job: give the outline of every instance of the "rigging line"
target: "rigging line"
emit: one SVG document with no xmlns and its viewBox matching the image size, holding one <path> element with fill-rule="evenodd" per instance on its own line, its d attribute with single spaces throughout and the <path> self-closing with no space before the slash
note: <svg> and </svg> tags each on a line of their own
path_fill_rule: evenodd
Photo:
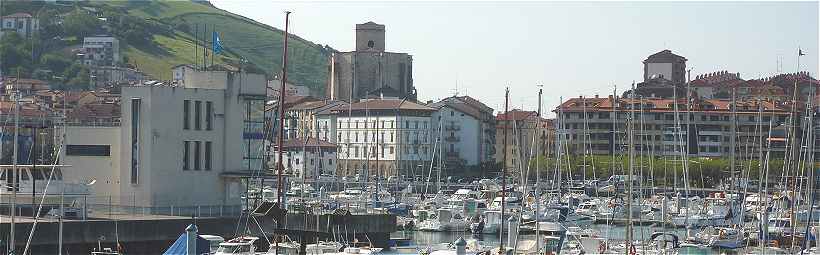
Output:
<svg viewBox="0 0 820 255">
<path fill-rule="evenodd" d="M 31 228 L 28 239 L 27 239 L 23 254 L 28 254 L 28 251 L 39 221 L 42 210 L 43 205 L 46 197 L 48 188 L 50 184 L 54 177 L 54 172 L 57 163 L 59 159 L 59 154 L 62 150 L 62 145 L 56 149 L 55 154 L 56 155 L 51 168 L 48 180 L 47 179 L 46 185 L 44 189 L 42 197 L 38 205 L 37 213 L 34 218 L 34 221 Z M 34 177 L 32 175 L 32 180 Z"/>
</svg>

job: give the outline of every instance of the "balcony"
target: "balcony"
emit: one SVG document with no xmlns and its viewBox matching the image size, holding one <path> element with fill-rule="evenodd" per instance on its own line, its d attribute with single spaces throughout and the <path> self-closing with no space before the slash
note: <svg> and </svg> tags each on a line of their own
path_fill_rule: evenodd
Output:
<svg viewBox="0 0 820 255">
<path fill-rule="evenodd" d="M 458 142 L 460 139 L 458 137 L 454 136 L 448 136 L 444 138 L 445 141 L 450 142 Z"/>
<path fill-rule="evenodd" d="M 452 125 L 446 125 L 445 128 L 446 131 L 458 131 L 460 130 L 460 126 L 459 125 L 455 125 L 451 124 Z"/>
</svg>

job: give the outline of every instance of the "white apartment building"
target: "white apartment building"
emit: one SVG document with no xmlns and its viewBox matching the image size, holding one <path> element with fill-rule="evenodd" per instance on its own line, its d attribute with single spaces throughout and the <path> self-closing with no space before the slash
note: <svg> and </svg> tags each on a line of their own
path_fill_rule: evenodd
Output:
<svg viewBox="0 0 820 255">
<path fill-rule="evenodd" d="M 436 131 L 435 137 L 441 137 L 445 167 L 450 168 L 462 168 L 466 166 L 478 166 L 484 163 L 494 163 L 495 129 L 495 123 L 492 109 L 471 98 L 464 96 L 453 96 L 428 105 L 439 110 L 432 115 Z"/>
<path fill-rule="evenodd" d="M 84 55 L 83 62 L 85 65 L 108 66 L 112 66 L 121 61 L 119 42 L 117 38 L 109 36 L 98 36 L 94 37 L 84 37 L 83 46 Z"/>
<path fill-rule="evenodd" d="M 30 14 L 26 13 L 16 13 L 0 17 L 0 38 L 6 32 L 12 31 L 18 33 L 21 37 L 26 38 L 31 37 L 35 31 L 39 30 L 39 20 L 35 18 Z"/>
<path fill-rule="evenodd" d="M 86 132 L 76 131 L 76 138 L 69 129 L 66 145 L 110 145 L 117 148 L 119 160 L 112 159 L 108 160 L 68 155 L 66 159 L 72 166 L 87 169 L 106 169 L 94 174 L 96 179 L 117 182 L 118 188 L 112 188 L 111 193 L 120 196 L 120 201 L 140 207 L 175 206 L 179 208 L 195 206 L 228 206 L 239 205 L 248 179 L 260 173 L 264 154 L 263 137 L 265 79 L 263 75 L 220 71 L 193 71 L 185 74 L 185 86 L 123 86 L 121 96 L 121 124 L 111 136 L 117 139 L 103 137 L 85 138 L 96 129 L 88 126 Z"/>
<path fill-rule="evenodd" d="M 286 141 L 283 145 L 283 162 L 285 162 L 285 170 L 288 175 L 301 179 L 303 177 L 307 180 L 316 180 L 321 176 L 335 176 L 337 164 L 337 149 L 335 144 L 313 138 L 304 139 L 298 138 Z M 275 162 L 276 158 L 268 161 Z M 275 156 L 275 153 L 270 154 Z"/>
<path fill-rule="evenodd" d="M 343 176 L 361 175 L 372 176 L 379 175 L 384 178 L 388 176 L 415 175 L 421 175 L 423 170 L 428 168 L 434 152 L 434 141 L 433 137 L 434 129 L 431 116 L 437 110 L 414 102 L 395 99 L 375 99 L 363 100 L 346 107 L 337 107 L 330 110 L 330 114 L 335 115 L 336 136 L 335 140 L 338 147 L 339 160 L 338 173 Z M 333 119 L 325 116 L 324 120 L 331 124 Z"/>
</svg>

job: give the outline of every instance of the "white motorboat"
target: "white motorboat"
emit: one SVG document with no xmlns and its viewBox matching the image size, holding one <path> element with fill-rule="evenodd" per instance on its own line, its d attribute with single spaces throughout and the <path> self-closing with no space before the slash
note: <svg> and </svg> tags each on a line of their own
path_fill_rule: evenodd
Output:
<svg viewBox="0 0 820 255">
<path fill-rule="evenodd" d="M 214 255 L 256 255 L 256 249 L 255 242 L 260 238 L 249 236 L 242 236 L 220 243 L 218 248 Z"/>
</svg>

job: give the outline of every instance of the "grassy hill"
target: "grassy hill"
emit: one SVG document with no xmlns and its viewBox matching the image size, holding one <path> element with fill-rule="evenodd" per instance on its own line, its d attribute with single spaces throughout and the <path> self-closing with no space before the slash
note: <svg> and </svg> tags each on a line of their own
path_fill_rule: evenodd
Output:
<svg viewBox="0 0 820 255">
<path fill-rule="evenodd" d="M 100 1 L 93 4 L 115 7 L 125 11 L 130 15 L 160 22 L 175 28 L 173 36 L 155 35 L 155 41 L 159 47 L 152 49 L 129 47 L 124 50 L 132 63 L 152 74 L 156 74 L 160 77 L 167 77 L 170 67 L 177 64 L 194 62 L 195 54 L 193 48 L 195 28 L 199 26 L 199 37 L 202 38 L 203 25 L 207 25 L 209 33 L 204 40 L 211 40 L 210 31 L 216 30 L 219 34 L 230 60 L 237 61 L 243 59 L 260 68 L 268 74 L 280 75 L 283 44 L 282 30 L 246 18 L 214 7 L 206 2 L 174 1 Z M 291 35 L 289 46 L 289 55 L 288 76 L 293 83 L 309 86 L 314 93 L 323 94 L 328 72 L 328 59 L 330 49 L 295 36 Z"/>
<path fill-rule="evenodd" d="M 217 8 L 206 2 L 182 1 L 88 1 L 70 3 L 66 2 L 60 6 L 49 5 L 41 6 L 31 6 L 28 11 L 23 7 L 17 6 L 18 10 L 34 13 L 43 8 L 64 11 L 84 7 L 91 7 L 101 10 L 103 17 L 122 16 L 143 20 L 151 24 L 152 30 L 147 35 L 152 43 L 144 44 L 137 43 L 121 38 L 121 49 L 130 64 L 159 79 L 169 79 L 170 69 L 173 65 L 195 63 L 195 44 L 210 46 L 210 42 L 204 44 L 202 40 L 211 41 L 211 31 L 217 30 L 226 52 L 214 58 L 214 63 L 231 63 L 235 65 L 244 61 L 249 62 L 248 69 L 264 72 L 270 76 L 279 75 L 281 68 L 283 32 L 278 29 Z M 293 83 L 310 87 L 313 94 L 323 95 L 328 73 L 328 57 L 332 49 L 316 44 L 291 34 L 289 42 L 288 78 Z M 207 24 L 209 34 L 203 38 L 202 28 Z M 199 38 L 195 38 L 195 29 L 199 26 Z M 201 46 L 196 54 L 202 59 Z M 14 10 L 2 10 L 6 13 Z"/>
</svg>

